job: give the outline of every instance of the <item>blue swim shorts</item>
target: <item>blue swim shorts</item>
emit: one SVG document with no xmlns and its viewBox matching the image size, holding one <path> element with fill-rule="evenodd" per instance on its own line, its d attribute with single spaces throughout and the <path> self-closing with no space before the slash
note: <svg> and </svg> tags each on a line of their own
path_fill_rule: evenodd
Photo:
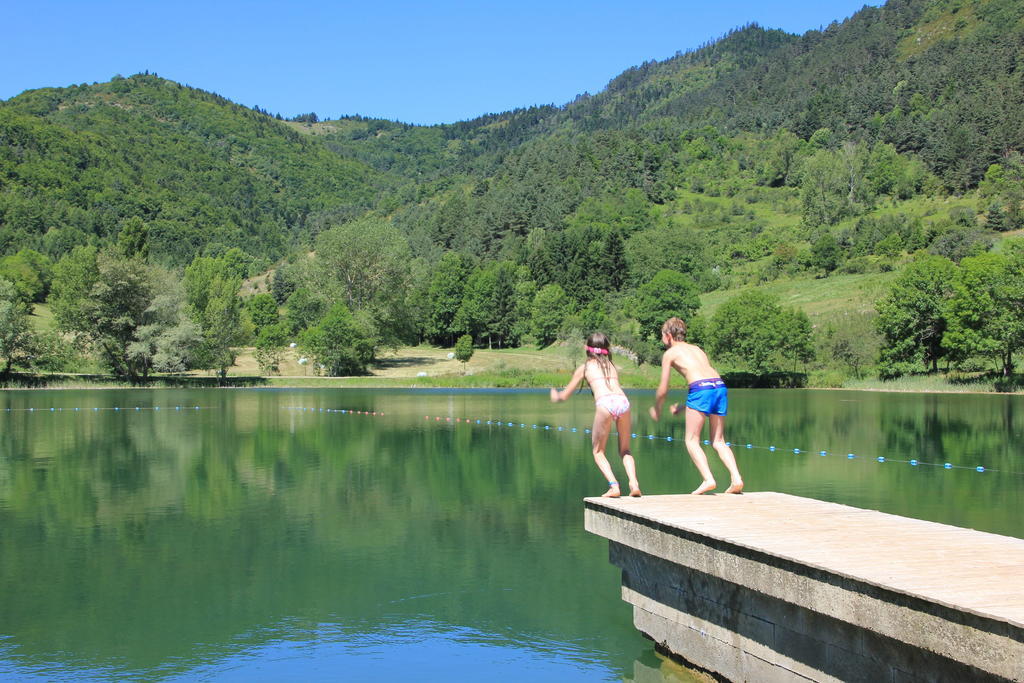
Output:
<svg viewBox="0 0 1024 683">
<path fill-rule="evenodd" d="M 724 382 L 719 378 L 711 378 L 690 383 L 686 406 L 707 415 L 716 415 L 725 416 L 727 412 L 727 389 Z"/>
</svg>

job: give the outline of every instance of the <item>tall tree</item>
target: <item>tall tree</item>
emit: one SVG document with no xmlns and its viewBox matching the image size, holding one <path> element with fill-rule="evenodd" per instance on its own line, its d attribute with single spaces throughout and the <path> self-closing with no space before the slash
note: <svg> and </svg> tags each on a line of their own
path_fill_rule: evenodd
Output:
<svg viewBox="0 0 1024 683">
<path fill-rule="evenodd" d="M 369 333 L 357 320 L 343 302 L 337 302 L 328 311 L 318 325 L 305 331 L 302 335 L 300 341 L 301 346 L 309 352 L 317 366 L 323 366 L 323 372 L 332 376 L 363 374 L 374 357 L 374 343 Z"/>
<path fill-rule="evenodd" d="M 941 343 L 947 327 L 947 308 L 953 293 L 952 285 L 955 268 L 950 259 L 935 255 L 922 255 L 906 267 L 893 284 L 889 294 L 876 304 L 878 329 L 883 338 L 879 370 L 882 377 L 896 377 L 910 372 L 921 362 L 933 372 L 937 371 L 938 361 L 947 353 Z"/>
<path fill-rule="evenodd" d="M 182 372 L 191 368 L 203 340 L 198 325 L 188 316 L 183 288 L 180 281 L 173 273 L 155 267 L 151 269 L 155 294 L 135 335 L 135 341 L 128 346 L 128 355 L 145 378 L 151 370 L 162 372 Z"/>
<path fill-rule="evenodd" d="M 786 369 L 788 364 L 809 361 L 813 354 L 810 321 L 802 311 L 781 307 L 777 296 L 760 290 L 751 290 L 738 295 L 724 303 L 716 310 L 706 331 L 709 349 L 714 357 L 729 359 L 757 374 Z"/>
<path fill-rule="evenodd" d="M 329 302 L 343 301 L 351 312 L 367 311 L 378 326 L 379 336 L 387 342 L 406 340 L 411 332 L 405 303 L 410 274 L 409 263 L 411 257 L 408 241 L 390 221 L 370 216 L 329 228 L 320 234 L 316 243 L 316 256 L 311 268 L 312 288 Z"/>
<path fill-rule="evenodd" d="M 1011 248 L 1009 257 L 1002 254 L 988 253 L 962 259 L 953 282 L 954 293 L 949 304 L 948 327 L 944 333 L 943 346 L 954 359 L 960 360 L 977 355 L 996 359 L 1004 376 L 1010 376 L 1014 370 L 1013 356 L 1024 346 L 1024 243 L 1018 243 L 1016 250 Z"/>
<path fill-rule="evenodd" d="M 241 285 L 241 279 L 232 264 L 222 259 L 213 259 L 206 257 L 197 257 L 185 270 L 184 284 L 191 316 L 198 326 L 203 338 L 203 344 L 197 355 L 197 363 L 201 368 L 216 369 L 221 378 L 226 377 L 227 369 L 233 365 L 236 357 L 235 347 L 242 343 L 246 337 L 241 318 L 241 300 L 238 293 Z"/>
<path fill-rule="evenodd" d="M 262 293 L 250 296 L 246 302 L 246 308 L 253 325 L 254 330 L 254 334 L 258 336 L 261 330 L 265 327 L 276 324 L 279 318 L 277 302 L 272 295 L 265 293 Z"/>
<path fill-rule="evenodd" d="M 665 269 L 660 271 L 648 282 L 639 287 L 634 298 L 632 309 L 636 319 L 640 324 L 643 335 L 649 338 L 658 338 L 663 323 L 670 317 L 679 317 L 686 320 L 695 314 L 700 305 L 698 288 L 692 277 L 672 270 Z"/>
<path fill-rule="evenodd" d="M 477 344 L 486 342 L 490 349 L 494 339 L 494 331 L 490 324 L 496 319 L 495 292 L 497 285 L 497 271 L 493 268 L 478 267 L 468 279 L 463 300 L 453 322 L 453 329 L 457 332 L 471 335 Z"/>
<path fill-rule="evenodd" d="M 468 275 L 471 269 L 467 259 L 458 252 L 446 252 L 435 269 L 431 279 L 427 297 L 428 312 L 426 325 L 428 339 L 435 344 L 450 346 L 454 343 L 455 334 L 453 330 L 453 324 L 463 299 Z"/>
<path fill-rule="evenodd" d="M 130 347 L 137 339 L 137 331 L 146 321 L 146 313 L 152 303 L 153 293 L 151 274 L 141 260 L 106 251 L 97 251 L 93 248 L 78 248 L 56 265 L 51 302 L 55 318 L 61 330 L 74 334 L 89 343 L 99 351 L 102 360 L 118 375 L 135 380 L 144 370 L 130 351 Z"/>
<path fill-rule="evenodd" d="M 25 354 L 30 347 L 32 339 L 27 310 L 21 301 L 15 287 L 10 281 L 0 278 L 0 358 L 4 363 L 3 375 L 9 374 L 16 359 Z"/>
<path fill-rule="evenodd" d="M 532 330 L 539 346 L 548 346 L 556 340 L 559 329 L 571 311 L 570 300 L 560 286 L 556 284 L 548 284 L 541 288 L 536 294 L 533 300 L 532 311 Z"/>
</svg>

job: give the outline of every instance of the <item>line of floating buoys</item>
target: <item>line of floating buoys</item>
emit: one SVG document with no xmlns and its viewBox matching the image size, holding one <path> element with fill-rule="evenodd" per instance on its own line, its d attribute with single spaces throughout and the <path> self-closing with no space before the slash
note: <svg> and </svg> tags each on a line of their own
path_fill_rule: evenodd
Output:
<svg viewBox="0 0 1024 683">
<path fill-rule="evenodd" d="M 287 410 L 293 410 L 303 412 L 344 414 L 351 415 L 355 415 L 374 416 L 379 417 L 385 414 L 383 411 L 374 411 L 343 409 L 321 408 L 312 408 L 297 406 L 291 406 L 284 408 Z"/>
<path fill-rule="evenodd" d="M 518 423 L 494 419 L 480 419 L 424 415 L 424 419 L 429 421 L 432 417 L 435 422 L 475 423 L 476 425 L 518 427 L 524 429 L 528 426 L 534 430 L 539 430 L 591 434 L 591 429 L 555 425 Z M 940 467 L 944 469 L 956 469 L 973 470 L 980 473 L 987 472 L 999 472 L 1024 475 L 1024 472 L 1016 472 L 992 469 L 981 466 L 957 465 L 950 463 L 931 463 L 918 460 L 902 460 L 881 456 L 877 456 L 873 459 L 879 463 L 904 463 L 915 467 L 922 466 Z M 836 454 L 823 450 L 814 451 L 800 448 L 783 448 L 773 445 L 761 446 L 750 443 L 743 443 L 727 441 L 726 445 L 737 448 L 766 450 L 773 453 L 781 451 L 796 454 L 810 454 L 815 452 L 822 457 Z M 671 436 L 631 433 L 631 437 L 654 441 L 659 440 L 670 443 L 679 440 Z M 859 459 L 855 453 L 846 453 L 845 458 L 849 460 Z M 705 439 L 701 442 L 705 445 L 711 445 L 711 440 Z M 612 430 L 611 436 L 618 433 Z"/>
<path fill-rule="evenodd" d="M 879 463 L 887 463 L 891 462 L 908 464 L 913 467 L 925 466 L 938 467 L 948 470 L 953 469 L 973 470 L 979 473 L 990 472 L 1001 472 L 1011 474 L 1024 474 L 1019 472 L 991 469 L 981 466 L 957 465 L 949 462 L 939 463 L 930 463 L 916 459 L 904 460 L 893 459 L 877 455 L 874 459 Z M 501 420 L 444 416 L 434 416 L 434 421 L 447 423 L 470 424 L 527 428 L 527 424 Z M 210 406 L 188 405 L 170 406 L 92 407 L 91 412 L 109 411 L 114 412 L 130 411 L 139 412 L 147 410 L 199 411 Z M 372 416 L 379 417 L 384 416 L 385 412 L 347 409 L 315 408 L 293 406 L 285 409 L 306 412 Z M 4 412 L 52 413 L 63 412 L 90 412 L 88 408 L 73 407 L 25 408 L 15 408 L 7 407 Z M 537 430 L 590 434 L 592 429 L 554 425 L 530 424 L 530 429 Z M 740 443 L 728 441 L 726 445 L 750 450 L 757 449 L 766 450 L 773 453 L 780 449 L 774 445 L 760 446 L 749 443 Z M 652 441 L 659 440 L 670 443 L 677 440 L 671 436 L 631 433 L 631 438 L 645 438 Z M 805 448 L 782 449 L 795 454 L 806 454 L 812 452 Z M 824 457 L 833 454 L 826 450 L 819 450 L 817 455 Z M 853 453 L 846 453 L 846 459 L 853 460 L 859 457 Z M 710 440 L 705 439 L 701 442 L 705 445 L 711 445 Z M 431 415 L 425 415 L 424 420 L 430 420 Z"/>
<path fill-rule="evenodd" d="M 77 407 L 21 408 L 5 408 L 4 412 L 10 413 L 15 412 L 43 413 L 70 412 L 90 412 L 110 411 L 114 412 L 129 411 L 134 411 L 139 412 L 148 410 L 157 411 L 162 409 L 167 410 L 199 410 L 203 408 L 209 408 L 209 406 L 179 406 L 144 406 L 122 407 L 121 406 L 84 408 Z"/>
</svg>

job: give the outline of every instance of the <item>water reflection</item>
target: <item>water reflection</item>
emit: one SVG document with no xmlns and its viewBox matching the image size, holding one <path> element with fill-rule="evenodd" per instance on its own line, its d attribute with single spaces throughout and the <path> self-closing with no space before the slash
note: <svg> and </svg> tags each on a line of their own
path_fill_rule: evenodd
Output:
<svg viewBox="0 0 1024 683">
<path fill-rule="evenodd" d="M 619 575 L 607 561 L 607 542 L 583 533 L 581 497 L 602 491 L 582 427 L 590 422 L 593 407 L 583 399 L 552 407 L 540 392 L 468 392 L 209 390 L 199 391 L 0 392 L 0 678 L 336 678 L 339 672 L 385 678 L 529 676 L 532 680 L 646 680 L 685 675 L 661 661 L 632 627 L 630 609 L 619 600 Z M 878 464 L 872 456 L 900 454 L 1021 471 L 1020 434 L 1013 417 L 1021 397 L 904 396 L 832 392 L 736 391 L 728 431 L 735 441 L 864 454 L 856 459 L 737 450 L 749 490 L 778 490 L 1020 536 L 1021 476 Z M 635 449 L 641 481 L 649 494 L 691 490 L 696 476 L 680 444 L 639 439 Z M 515 419 L 513 428 L 443 421 L 446 416 Z M 681 436 L 682 424 L 639 425 L 637 429 Z M 533 430 L 532 423 L 580 426 L 579 433 Z M 384 416 L 320 413 L 321 407 L 384 412 Z"/>
</svg>

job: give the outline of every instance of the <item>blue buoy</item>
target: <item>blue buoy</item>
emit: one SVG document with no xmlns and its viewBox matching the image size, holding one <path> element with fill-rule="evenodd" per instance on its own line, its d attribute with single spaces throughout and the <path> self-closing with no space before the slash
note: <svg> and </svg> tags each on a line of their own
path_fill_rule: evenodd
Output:
<svg viewBox="0 0 1024 683">
<path fill-rule="evenodd" d="M 772 452 L 774 452 L 776 449 L 776 447 L 774 446 L 769 446 L 769 450 Z"/>
<path fill-rule="evenodd" d="M 673 441 L 673 437 L 672 436 L 668 436 L 667 438 L 666 436 L 666 441 L 671 442 Z"/>
<path fill-rule="evenodd" d="M 821 456 L 825 456 L 827 455 L 827 451 L 823 450 L 819 452 L 820 457 Z"/>
<path fill-rule="evenodd" d="M 977 472 L 984 472 L 985 470 L 986 469 L 982 466 L 977 466 L 976 469 Z"/>
<path fill-rule="evenodd" d="M 558 431 L 563 431 L 564 428 L 560 426 L 556 429 L 558 429 Z"/>
<path fill-rule="evenodd" d="M 848 453 L 847 458 L 850 459 L 854 459 L 856 456 L 852 453 Z"/>
<path fill-rule="evenodd" d="M 637 436 L 637 434 L 633 433 L 631 434 L 631 438 L 636 438 Z"/>
<path fill-rule="evenodd" d="M 50 410 L 51 412 L 55 412 L 55 408 L 51 407 Z"/>
<path fill-rule="evenodd" d="M 507 426 L 511 427 L 514 426 L 512 422 L 508 422 L 507 425 Z"/>
<path fill-rule="evenodd" d="M 702 441 L 704 445 L 709 445 L 709 440 L 706 439 Z"/>
<path fill-rule="evenodd" d="M 944 464 L 944 468 L 947 469 L 952 469 L 952 464 L 947 462 L 947 463 Z"/>
<path fill-rule="evenodd" d="M 916 466 L 918 465 L 918 461 L 916 459 L 912 459 L 911 458 L 910 463 L 912 466 Z"/>
<path fill-rule="evenodd" d="M 591 429 L 587 428 L 583 431 L 587 434 L 589 434 L 591 433 Z"/>
<path fill-rule="evenodd" d="M 883 456 L 878 456 L 877 458 L 878 462 L 883 463 L 885 462 L 885 457 Z"/>
<path fill-rule="evenodd" d="M 544 425 L 544 429 L 546 430 L 550 430 L 550 426 L 548 425 Z"/>
<path fill-rule="evenodd" d="M 653 434 L 649 434 L 647 438 L 650 440 L 652 440 L 654 439 L 654 435 Z"/>
<path fill-rule="evenodd" d="M 537 425 L 535 424 L 531 426 L 533 427 L 531 428 L 536 429 L 537 427 Z"/>
<path fill-rule="evenodd" d="M 570 430 L 574 433 L 576 433 L 578 431 L 577 428 L 574 427 Z"/>
<path fill-rule="evenodd" d="M 793 451 L 795 454 L 799 454 L 800 453 L 800 449 L 798 448 L 794 448 Z"/>
<path fill-rule="evenodd" d="M 752 444 L 748 443 L 746 445 L 747 450 L 748 449 L 752 449 Z"/>
</svg>

